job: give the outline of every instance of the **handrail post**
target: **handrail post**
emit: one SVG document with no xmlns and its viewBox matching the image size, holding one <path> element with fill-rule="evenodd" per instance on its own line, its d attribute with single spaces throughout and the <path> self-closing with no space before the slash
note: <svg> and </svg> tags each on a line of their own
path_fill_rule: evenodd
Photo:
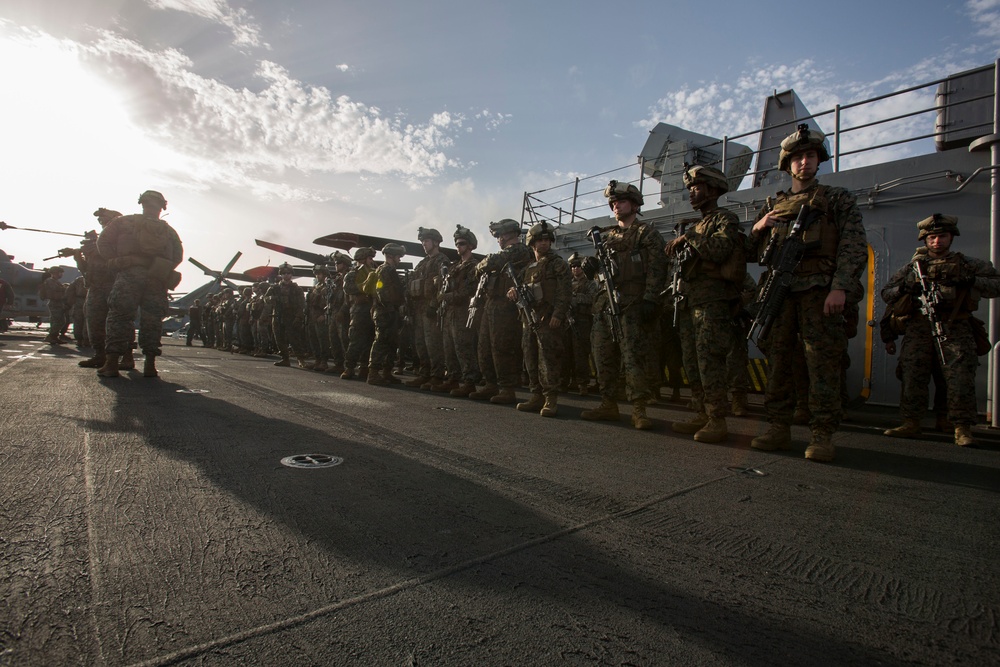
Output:
<svg viewBox="0 0 1000 667">
<path fill-rule="evenodd" d="M 996 268 L 1000 263 L 1000 240 L 998 240 L 998 224 L 1000 224 L 1000 176 L 994 167 L 991 171 L 990 242 L 990 258 Z M 997 359 L 995 354 L 991 354 L 989 358 L 988 376 L 991 381 L 988 388 L 987 409 L 991 414 L 991 426 L 995 428 L 1000 426 L 1000 415 L 996 404 L 997 398 L 1000 394 L 1000 375 L 997 368 Z M 994 62 L 994 107 L 993 128 L 994 140 L 990 148 L 991 165 L 1000 165 L 1000 142 L 996 142 L 996 135 L 1000 134 L 1000 58 Z M 990 341 L 997 341 L 997 336 L 1000 329 L 1000 312 L 994 299 L 989 299 L 989 326 L 988 333 Z"/>
<path fill-rule="evenodd" d="M 575 179 L 570 221 L 571 225 L 575 220 L 576 216 L 577 200 L 579 184 L 580 180 L 578 176 Z"/>
<path fill-rule="evenodd" d="M 839 173 L 840 169 L 840 161 L 841 145 L 840 141 L 841 135 L 841 107 L 839 103 L 835 106 L 834 121 L 834 163 L 833 165 L 834 173 Z"/>
</svg>

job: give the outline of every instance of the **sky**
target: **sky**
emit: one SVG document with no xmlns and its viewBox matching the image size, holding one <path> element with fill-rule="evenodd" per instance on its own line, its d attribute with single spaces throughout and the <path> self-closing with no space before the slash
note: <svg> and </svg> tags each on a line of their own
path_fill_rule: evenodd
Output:
<svg viewBox="0 0 1000 667">
<path fill-rule="evenodd" d="M 341 230 L 416 241 L 418 227 L 435 227 L 449 240 L 457 223 L 471 228 L 479 238 L 479 252 L 496 250 L 487 223 L 506 217 L 520 219 L 523 194 L 635 163 L 650 129 L 661 121 L 719 138 L 758 128 L 766 95 L 793 87 L 811 112 L 820 111 L 992 63 L 1000 56 L 1000 0 L 788 2 L 649 2 L 425 0 L 421 2 L 300 0 L 0 0 L 0 219 L 11 225 L 81 233 L 97 226 L 91 213 L 100 206 L 135 214 L 140 191 L 161 190 L 169 203 L 165 218 L 181 235 L 186 255 L 219 270 L 240 250 L 236 271 L 291 258 L 255 246 L 257 238 L 323 254 L 333 250 L 312 244 L 313 239 Z M 40 262 L 73 239 L 8 229 L 0 232 L 0 247 L 20 261 Z M 209 280 L 185 260 L 180 292 Z M 637 179 L 639 167 L 616 178 Z"/>
</svg>

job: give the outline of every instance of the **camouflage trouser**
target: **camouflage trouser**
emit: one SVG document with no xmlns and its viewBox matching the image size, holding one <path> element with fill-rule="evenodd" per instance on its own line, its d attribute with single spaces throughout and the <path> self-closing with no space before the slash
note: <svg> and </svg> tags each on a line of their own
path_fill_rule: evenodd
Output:
<svg viewBox="0 0 1000 667">
<path fill-rule="evenodd" d="M 436 312 L 432 315 L 428 313 L 427 301 L 417 301 L 414 305 L 413 321 L 414 325 L 413 330 L 414 343 L 420 365 L 418 374 L 424 377 L 444 378 L 445 372 L 445 358 L 441 327 Z"/>
<path fill-rule="evenodd" d="M 252 350 L 254 346 L 253 333 L 251 320 L 248 318 L 246 319 L 241 319 L 238 324 L 239 338 L 239 345 L 242 351 L 245 352 Z"/>
<path fill-rule="evenodd" d="M 548 326 L 548 319 L 536 331 L 532 331 L 529 326 L 523 324 L 522 335 L 522 344 L 524 363 L 529 379 L 529 389 L 534 393 L 541 393 L 547 396 L 557 396 L 560 384 L 560 368 L 564 349 L 562 328 L 554 329 Z"/>
<path fill-rule="evenodd" d="M 398 307 L 388 307 L 377 305 L 372 310 L 375 331 L 375 335 L 370 354 L 369 365 L 370 372 L 394 368 L 399 342 L 399 335 L 401 324 L 401 319 Z"/>
<path fill-rule="evenodd" d="M 268 352 L 273 349 L 272 344 L 272 337 L 270 324 L 270 320 L 262 317 L 257 320 L 256 327 L 255 345 L 260 350 L 264 352 Z"/>
<path fill-rule="evenodd" d="M 947 365 L 941 368 L 947 390 L 947 417 L 953 424 L 970 425 L 976 423 L 977 407 L 975 391 L 976 370 L 979 364 L 975 351 L 975 342 L 967 319 L 946 324 L 947 339 L 943 344 Z M 928 321 L 922 317 L 912 319 L 907 323 L 900 352 L 899 366 L 902 374 L 902 394 L 900 402 L 900 411 L 903 418 L 920 420 L 927 408 L 929 394 L 928 385 L 936 363 L 937 352 Z"/>
<path fill-rule="evenodd" d="M 85 311 L 90 342 L 95 351 L 99 354 L 104 353 L 106 342 L 106 323 L 108 312 L 108 302 L 112 287 L 111 283 L 102 285 L 94 285 L 89 287 L 85 305 Z M 129 341 L 130 345 L 134 338 L 134 329 Z"/>
<path fill-rule="evenodd" d="M 565 328 L 563 335 L 564 347 L 562 367 L 562 381 L 567 383 L 571 380 L 578 385 L 588 384 L 592 375 L 590 362 L 592 319 L 590 315 L 585 316 L 577 316 L 573 326 Z"/>
<path fill-rule="evenodd" d="M 311 326 L 313 331 L 314 341 L 313 353 L 317 362 L 322 361 L 327 361 L 330 357 L 330 346 L 329 329 L 325 316 L 322 322 L 313 322 Z"/>
<path fill-rule="evenodd" d="M 137 308 L 139 312 L 139 328 L 138 339 L 139 347 L 145 355 L 159 355 L 162 330 L 162 321 L 168 311 L 167 287 L 161 281 L 149 280 L 146 267 L 135 266 L 118 272 L 108 300 L 108 305 L 106 350 L 108 354 L 120 355 L 130 348 L 134 333 L 134 321 Z"/>
<path fill-rule="evenodd" d="M 750 390 L 750 383 L 748 371 L 748 348 L 747 331 L 734 323 L 731 345 L 726 359 L 728 386 L 732 393 L 746 395 Z"/>
<path fill-rule="evenodd" d="M 375 336 L 375 328 L 371 313 L 371 303 L 366 301 L 351 306 L 350 313 L 349 344 L 346 354 L 345 363 L 346 369 L 354 369 L 358 363 L 369 360 L 373 341 Z"/>
<path fill-rule="evenodd" d="M 706 413 L 710 417 L 724 417 L 730 412 L 727 399 L 728 387 L 728 372 L 726 360 L 732 346 L 733 328 L 731 313 L 732 305 L 725 301 L 715 301 L 698 305 L 689 306 L 682 302 L 679 317 L 680 336 L 683 350 L 683 363 L 692 391 L 693 408 L 697 411 Z"/>
<path fill-rule="evenodd" d="M 658 368 L 658 323 L 655 319 L 646 323 L 641 320 L 638 303 L 624 309 L 621 316 L 623 339 L 620 344 L 613 342 L 609 317 L 603 312 L 595 317 L 592 332 L 592 348 L 596 364 L 601 396 L 606 399 L 613 399 L 621 385 L 623 370 L 627 397 L 629 401 L 648 400 L 653 397 L 654 385 L 652 379 L 662 375 Z"/>
<path fill-rule="evenodd" d="M 72 316 L 73 336 L 79 342 L 89 341 L 89 335 L 86 328 L 85 309 L 85 300 L 78 299 L 72 309 Z"/>
<path fill-rule="evenodd" d="M 800 336 L 805 360 L 804 366 L 808 377 L 808 405 L 811 415 L 810 426 L 814 432 L 833 433 L 839 424 L 841 416 L 840 381 L 842 357 L 847 345 L 842 315 L 824 316 L 823 309 L 828 290 L 824 286 L 790 294 L 777 317 L 766 344 L 770 354 L 768 383 L 765 395 L 765 406 L 771 423 L 790 425 L 795 406 L 795 358 Z"/>
<path fill-rule="evenodd" d="M 60 300 L 49 300 L 48 305 L 50 324 L 48 334 L 50 338 L 58 338 L 62 333 L 67 324 L 67 317 L 65 304 Z"/>
<path fill-rule="evenodd" d="M 466 384 L 473 384 L 479 381 L 480 374 L 476 347 L 477 335 L 475 330 L 466 327 L 468 311 L 464 308 L 449 307 L 445 315 L 445 326 L 443 332 L 443 342 L 449 378 L 457 379 Z"/>
<path fill-rule="evenodd" d="M 346 327 L 342 327 L 342 322 L 339 316 L 332 316 L 327 315 L 327 334 L 329 339 L 330 347 L 329 354 L 335 366 L 343 366 L 345 357 L 345 348 L 344 341 L 346 338 Z M 344 330 L 344 338 L 342 338 L 342 330 Z"/>
<path fill-rule="evenodd" d="M 307 352 L 303 339 L 304 329 L 302 322 L 295 314 L 286 312 L 272 318 L 272 332 L 278 353 L 283 358 L 289 357 L 289 347 L 292 354 L 297 357 L 304 357 Z"/>
<path fill-rule="evenodd" d="M 517 306 L 504 297 L 490 297 L 483 308 L 482 322 L 477 346 L 480 369 L 488 383 L 495 384 L 502 388 L 513 388 L 519 385 L 522 367 L 521 324 L 518 314 Z"/>
</svg>

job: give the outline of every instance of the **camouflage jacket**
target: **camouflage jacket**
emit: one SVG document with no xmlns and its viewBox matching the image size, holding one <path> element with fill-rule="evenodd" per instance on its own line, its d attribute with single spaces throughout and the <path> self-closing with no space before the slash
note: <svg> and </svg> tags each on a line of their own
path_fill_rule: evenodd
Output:
<svg viewBox="0 0 1000 667">
<path fill-rule="evenodd" d="M 667 263 L 664 251 L 665 244 L 663 239 L 654 227 L 636 219 L 628 228 L 616 226 L 607 231 L 604 241 L 606 246 L 613 255 L 619 274 L 616 280 L 616 286 L 622 297 L 622 309 L 645 300 L 660 304 L 660 296 L 664 289 L 667 275 Z M 605 290 L 601 288 L 594 305 L 598 310 L 602 310 L 606 305 L 607 296 Z"/>
<path fill-rule="evenodd" d="M 923 262 L 925 274 L 938 290 L 942 301 L 937 314 L 944 319 L 966 317 L 977 310 L 980 298 L 1000 298 L 1000 274 L 990 261 L 966 256 L 957 252 L 950 252 L 940 259 L 929 259 L 926 248 L 918 248 L 912 259 L 892 276 L 881 294 L 884 301 L 895 308 L 898 316 L 919 315 L 917 299 L 909 297 L 917 280 L 914 264 L 918 261 Z"/>
<path fill-rule="evenodd" d="M 444 306 L 449 309 L 458 308 L 463 310 L 467 307 L 476 290 L 477 282 L 475 277 L 476 271 L 476 259 L 470 259 L 452 264 L 449 268 L 446 290 L 442 297 Z"/>
<path fill-rule="evenodd" d="M 715 301 L 730 301 L 738 298 L 742 285 L 742 278 L 745 274 L 745 252 L 746 238 L 740 230 L 738 218 L 734 213 L 724 209 L 715 209 L 687 230 L 683 237 L 693 250 L 694 254 L 682 271 L 680 291 L 688 305 L 698 305 Z M 725 278 L 719 272 L 721 267 L 732 261 L 741 262 L 743 269 L 738 283 Z"/>
<path fill-rule="evenodd" d="M 571 302 L 571 311 L 575 318 L 590 317 L 592 313 L 593 304 L 598 292 L 598 286 L 595 280 L 588 278 L 585 273 L 579 278 L 572 278 L 571 287 L 572 291 Z"/>
<path fill-rule="evenodd" d="M 416 302 L 420 302 L 426 305 L 436 305 L 442 279 L 442 269 L 447 269 L 449 263 L 447 257 L 439 252 L 432 256 L 427 256 L 420 260 L 410 274 L 406 290 L 407 297 Z"/>
<path fill-rule="evenodd" d="M 493 274 L 489 280 L 486 292 L 488 300 L 500 299 L 506 301 L 508 291 L 514 284 L 505 273 L 501 273 L 507 264 L 511 264 L 515 274 L 520 275 L 523 270 L 529 263 L 534 261 L 534 253 L 530 248 L 522 243 L 516 243 L 495 253 L 491 253 L 480 261 L 476 266 L 476 274 L 477 280 L 483 273 Z"/>
<path fill-rule="evenodd" d="M 525 285 L 532 289 L 535 298 L 532 307 L 540 323 L 552 317 L 566 323 L 572 294 L 572 279 L 570 267 L 566 261 L 552 250 L 539 259 L 531 263 L 525 268 L 522 279 Z"/>
</svg>

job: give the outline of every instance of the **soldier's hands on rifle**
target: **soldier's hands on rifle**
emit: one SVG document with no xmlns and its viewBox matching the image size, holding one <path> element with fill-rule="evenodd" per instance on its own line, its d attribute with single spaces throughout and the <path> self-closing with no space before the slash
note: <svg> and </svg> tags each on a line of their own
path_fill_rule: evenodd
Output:
<svg viewBox="0 0 1000 667">
<path fill-rule="evenodd" d="M 561 327 L 563 323 L 562 319 L 558 318 L 552 315 L 549 319 L 549 327 L 553 329 L 557 329 Z"/>
<path fill-rule="evenodd" d="M 780 216 L 775 215 L 773 211 L 769 211 L 766 215 L 756 222 L 753 226 L 751 232 L 754 235 L 760 234 L 768 228 L 773 227 L 776 223 L 784 221 Z"/>
<path fill-rule="evenodd" d="M 672 257 L 682 250 L 687 241 L 684 235 L 682 235 L 670 241 L 663 250 L 668 257 Z"/>
<path fill-rule="evenodd" d="M 518 295 L 515 288 L 511 287 L 507 293 L 507 298 L 515 303 L 518 299 Z"/>
</svg>

